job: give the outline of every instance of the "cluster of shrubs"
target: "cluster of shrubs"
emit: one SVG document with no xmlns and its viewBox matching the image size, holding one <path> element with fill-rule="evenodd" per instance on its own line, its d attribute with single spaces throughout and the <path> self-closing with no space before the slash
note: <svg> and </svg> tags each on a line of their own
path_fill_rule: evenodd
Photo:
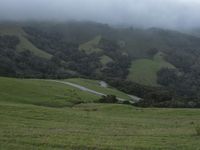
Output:
<svg viewBox="0 0 200 150">
<path fill-rule="evenodd" d="M 112 103 L 110 104 L 115 103 L 129 105 L 134 105 L 130 103 L 131 102 L 127 100 L 123 101 L 119 101 L 116 97 L 115 95 L 105 95 L 107 96 L 103 96 L 99 99 L 99 103 Z"/>
<path fill-rule="evenodd" d="M 116 97 L 117 96 L 111 95 L 105 95 L 107 96 L 102 96 L 99 100 L 100 103 L 118 103 L 118 101 Z"/>
</svg>

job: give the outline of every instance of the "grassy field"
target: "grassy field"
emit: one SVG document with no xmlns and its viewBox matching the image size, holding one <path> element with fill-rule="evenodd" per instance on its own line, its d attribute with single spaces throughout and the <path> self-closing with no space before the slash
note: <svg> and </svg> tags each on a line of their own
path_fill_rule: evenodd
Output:
<svg viewBox="0 0 200 150">
<path fill-rule="evenodd" d="M 103 50 L 99 48 L 98 49 L 98 45 L 101 39 L 101 36 L 98 36 L 96 37 L 90 41 L 89 41 L 86 43 L 80 45 L 79 49 L 84 51 L 88 54 L 95 52 L 99 52 Z"/>
<path fill-rule="evenodd" d="M 162 56 L 162 53 L 159 53 L 155 55 L 153 59 L 141 59 L 133 61 L 131 66 L 129 76 L 128 74 L 128 79 L 135 82 L 146 85 L 154 86 L 158 86 L 157 81 L 157 72 L 162 68 L 174 68 L 174 66 L 164 60 Z"/>
<path fill-rule="evenodd" d="M 49 58 L 53 57 L 50 54 L 44 51 L 39 49 L 32 44 L 26 37 L 27 36 L 26 34 L 21 27 L 15 26 L 5 26 L 1 25 L 0 28 L 0 35 L 6 35 L 17 36 L 19 38 L 20 42 L 18 46 L 17 45 L 17 50 L 20 51 L 28 50 L 30 51 L 37 56 L 49 59 Z"/>
<path fill-rule="evenodd" d="M 111 87 L 106 87 L 108 88 L 102 87 L 100 85 L 100 81 L 93 80 L 87 79 L 78 78 L 74 78 L 72 79 L 67 79 L 66 81 L 77 84 L 81 85 L 90 89 L 92 89 L 98 92 L 103 93 L 109 95 L 114 95 L 120 98 L 129 100 L 130 98 L 126 93 L 122 92 Z"/>
<path fill-rule="evenodd" d="M 5 78 L 0 78 L 0 149 L 5 150 L 13 149 L 18 150 L 35 149 L 42 150 L 46 149 L 51 150 L 63 149 L 76 150 L 135 150 L 200 150 L 200 137 L 196 135 L 195 126 L 200 124 L 200 110 L 196 109 L 164 109 L 148 108 L 146 109 L 123 105 L 111 104 L 102 104 L 88 103 L 72 105 L 68 105 L 68 102 L 72 103 L 78 99 L 84 100 L 88 102 L 95 101 L 97 97 L 77 90 L 62 84 L 41 80 L 25 80 Z"/>
</svg>

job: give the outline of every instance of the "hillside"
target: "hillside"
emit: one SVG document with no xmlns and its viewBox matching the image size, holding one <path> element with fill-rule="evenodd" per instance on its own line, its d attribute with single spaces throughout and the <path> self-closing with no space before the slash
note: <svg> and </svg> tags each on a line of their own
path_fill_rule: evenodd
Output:
<svg viewBox="0 0 200 150">
<path fill-rule="evenodd" d="M 129 80 L 145 85 L 154 86 L 159 86 L 157 82 L 157 73 L 163 68 L 170 68 L 175 69 L 175 67 L 171 64 L 164 60 L 162 53 L 158 53 L 152 58 L 154 59 L 139 59 L 132 62 L 130 70 L 128 77 L 128 81 Z"/>
<path fill-rule="evenodd" d="M 37 56 L 44 58 L 49 59 L 53 56 L 48 53 L 44 51 L 39 49 L 33 45 L 27 38 L 26 39 L 27 35 L 20 26 L 14 25 L 0 25 L 0 34 L 1 36 L 4 35 L 16 36 L 17 37 L 20 39 L 20 43 L 17 46 L 17 50 L 20 51 L 28 50 L 30 51 Z"/>
<path fill-rule="evenodd" d="M 154 93 L 162 93 L 162 96 L 158 95 L 159 103 L 165 99 L 165 104 L 172 103 L 172 99 L 182 99 L 178 106 L 188 106 L 190 101 L 191 107 L 198 107 L 200 97 L 198 93 L 200 92 L 199 66 L 200 60 L 200 38 L 198 37 L 176 31 L 154 28 L 147 29 L 127 28 L 117 28 L 103 24 L 88 22 L 81 22 L 53 23 L 49 22 L 47 23 L 22 23 L 18 25 L 8 24 L 1 25 L 0 32 L 0 75 L 3 76 L 27 78 L 36 78 L 61 79 L 82 77 L 92 79 L 103 80 L 108 82 L 119 89 L 127 93 L 141 97 L 151 99 Z M 123 84 L 128 82 L 128 85 Z M 177 105 L 173 103 L 172 106 Z"/>
<path fill-rule="evenodd" d="M 200 147 L 199 142 L 199 138 L 196 134 L 195 127 L 200 124 L 199 118 L 200 112 L 198 109 L 163 109 L 149 108 L 145 109 L 136 107 L 116 104 L 108 104 L 88 103 L 95 102 L 98 97 L 81 91 L 67 85 L 44 80 L 40 80 L 3 78 L 1 76 L 0 81 L 0 116 L 1 120 L 0 125 L 0 149 L 8 150 L 11 149 L 21 150 L 32 149 L 80 149 L 84 150 L 91 149 L 113 149 L 120 150 L 126 148 L 127 150 L 140 149 L 169 150 L 167 149 L 186 150 L 197 149 Z M 94 84 L 96 86 L 96 81 L 86 80 L 78 80 L 79 84 L 82 81 L 85 85 L 88 81 L 88 85 Z M 85 104 L 79 104 L 80 100 L 86 102 Z"/>
</svg>

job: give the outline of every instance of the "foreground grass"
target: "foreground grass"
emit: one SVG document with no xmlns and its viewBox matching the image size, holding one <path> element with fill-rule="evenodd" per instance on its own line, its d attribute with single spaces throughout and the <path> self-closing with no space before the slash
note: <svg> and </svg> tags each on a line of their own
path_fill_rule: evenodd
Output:
<svg viewBox="0 0 200 150">
<path fill-rule="evenodd" d="M 30 149 L 75 149 L 79 150 L 98 149 L 117 149 L 121 150 L 125 149 L 150 150 L 166 149 L 175 150 L 179 149 L 182 150 L 198 150 L 200 146 L 200 137 L 196 136 L 192 123 L 200 123 L 199 117 L 200 115 L 200 110 L 168 109 L 142 109 L 119 105 L 82 104 L 72 108 L 55 108 L 41 107 L 32 105 L 0 103 L 0 116 L 1 120 L 0 125 L 0 149 L 13 149 L 17 150 Z"/>
<path fill-rule="evenodd" d="M 13 149 L 18 150 L 37 149 L 42 150 L 46 149 L 51 150 L 59 149 L 88 150 L 125 150 L 123 149 L 133 150 L 199 150 L 200 146 L 200 136 L 197 137 L 196 128 L 200 123 L 200 110 L 196 109 L 157 109 L 151 108 L 147 109 L 137 108 L 131 106 L 112 104 L 99 104 L 91 103 L 77 104 L 77 100 L 88 102 L 95 101 L 98 97 L 83 92 L 63 84 L 41 80 L 25 80 L 5 78 L 0 78 L 0 149 L 5 150 Z"/>
</svg>

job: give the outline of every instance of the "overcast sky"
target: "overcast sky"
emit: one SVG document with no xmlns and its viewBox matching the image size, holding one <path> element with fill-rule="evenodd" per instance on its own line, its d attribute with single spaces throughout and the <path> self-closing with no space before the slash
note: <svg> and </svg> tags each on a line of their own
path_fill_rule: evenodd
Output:
<svg viewBox="0 0 200 150">
<path fill-rule="evenodd" d="M 115 24 L 124 24 L 137 26 L 150 27 L 156 27 L 179 28 L 200 27 L 200 0 L 0 0 L 0 20 L 15 20 L 15 21 L 28 19 L 29 20 L 33 19 L 36 20 L 52 20 L 54 19 L 63 21 L 71 19 L 76 20 L 80 20 L 95 21 L 104 23 Z"/>
</svg>

